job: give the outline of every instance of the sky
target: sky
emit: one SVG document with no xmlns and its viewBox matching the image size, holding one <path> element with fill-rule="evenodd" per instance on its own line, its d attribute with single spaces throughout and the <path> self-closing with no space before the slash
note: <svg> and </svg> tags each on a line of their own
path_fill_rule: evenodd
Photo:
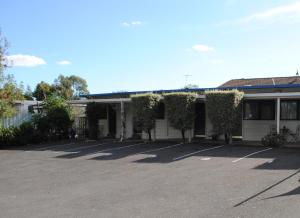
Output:
<svg viewBox="0 0 300 218">
<path fill-rule="evenodd" d="M 95 93 L 182 88 L 186 83 L 195 84 L 201 87 L 215 87 L 231 79 L 282 76 L 293 76 L 300 67 L 300 1 L 290 0 L 210 0 L 83 0 L 28 0 L 24 1 L 14 0 L 1 0 L 0 26 L 2 33 L 10 43 L 8 58 L 11 67 L 5 71 L 14 75 L 17 81 L 29 85 L 33 89 L 38 82 L 43 81 L 51 83 L 60 75 L 77 75 L 87 80 L 90 92 Z"/>
</svg>

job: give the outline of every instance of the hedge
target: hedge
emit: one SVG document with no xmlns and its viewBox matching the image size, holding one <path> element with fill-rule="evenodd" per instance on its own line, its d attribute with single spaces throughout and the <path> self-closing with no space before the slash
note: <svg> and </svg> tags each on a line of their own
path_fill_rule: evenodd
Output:
<svg viewBox="0 0 300 218">
<path fill-rule="evenodd" d="M 149 139 L 150 141 L 152 137 L 151 135 L 151 131 L 155 126 L 155 119 L 158 105 L 161 99 L 161 95 L 151 93 L 147 93 L 145 94 L 141 94 L 131 95 L 131 102 L 134 120 L 135 127 L 144 131 L 148 134 Z"/>
<path fill-rule="evenodd" d="M 213 126 L 213 130 L 215 134 L 224 134 L 226 139 L 226 143 L 232 143 L 232 134 L 239 124 L 242 117 L 242 101 L 244 93 L 237 90 L 232 90 L 228 91 L 205 91 L 206 105 L 206 110 L 209 118 Z"/>
<path fill-rule="evenodd" d="M 197 94 L 192 92 L 180 92 L 176 93 L 169 93 L 162 95 L 164 96 L 164 100 L 167 113 L 168 121 L 169 121 L 171 126 L 181 131 L 183 141 L 184 139 L 185 141 L 185 131 L 188 130 L 192 129 L 194 127 L 195 113 L 195 106 L 196 98 Z"/>
</svg>

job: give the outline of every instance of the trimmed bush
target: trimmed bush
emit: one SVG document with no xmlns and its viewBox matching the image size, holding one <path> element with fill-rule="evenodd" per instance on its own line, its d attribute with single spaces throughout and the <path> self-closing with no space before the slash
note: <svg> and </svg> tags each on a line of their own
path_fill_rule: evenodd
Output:
<svg viewBox="0 0 300 218">
<path fill-rule="evenodd" d="M 237 90 L 233 90 L 229 91 L 205 91 L 206 101 L 206 110 L 209 118 L 213 126 L 214 134 L 218 135 L 223 134 L 225 135 L 226 143 L 232 144 L 232 134 L 237 128 L 240 124 L 242 117 L 242 101 L 244 93 Z"/>
<path fill-rule="evenodd" d="M 185 140 L 185 131 L 188 130 L 192 129 L 194 126 L 195 115 L 195 111 L 196 93 L 191 93 L 182 92 L 178 93 L 172 93 L 164 94 L 164 100 L 167 113 L 167 117 L 169 122 L 170 122 L 170 125 L 176 129 L 180 130 L 182 135 L 182 139 Z"/>
<path fill-rule="evenodd" d="M 269 133 L 271 134 L 269 134 L 265 136 L 261 139 L 262 144 L 266 146 L 277 147 L 283 146 L 287 141 L 286 140 L 285 134 Z"/>
<path fill-rule="evenodd" d="M 155 126 L 155 120 L 157 111 L 157 107 L 161 99 L 161 96 L 157 94 L 147 93 L 149 94 L 143 94 L 131 95 L 131 99 L 134 121 L 135 126 L 136 124 L 136 128 L 138 128 L 144 131 L 145 131 L 148 135 L 150 141 L 152 137 L 151 135 L 151 131 Z"/>
</svg>

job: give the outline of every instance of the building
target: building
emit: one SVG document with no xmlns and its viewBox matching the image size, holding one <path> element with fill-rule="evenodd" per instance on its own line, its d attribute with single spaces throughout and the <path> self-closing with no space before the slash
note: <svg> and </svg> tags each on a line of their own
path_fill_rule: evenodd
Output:
<svg viewBox="0 0 300 218">
<path fill-rule="evenodd" d="M 29 108 L 32 106 L 37 105 L 40 103 L 38 101 L 26 100 L 17 100 L 19 101 L 15 101 L 14 105 L 15 113 L 12 117 L 5 117 L 0 119 L 0 126 L 7 128 L 7 127 L 18 126 L 24 122 L 29 121 L 31 120 L 32 114 L 31 112 L 30 114 Z"/>
<path fill-rule="evenodd" d="M 262 137 L 271 132 L 275 132 L 279 133 L 283 128 L 287 128 L 296 134 L 300 134 L 300 77 L 295 76 L 291 77 L 256 78 L 252 79 L 237 79 L 231 80 L 215 88 L 206 88 L 165 90 L 130 92 L 121 92 L 84 95 L 85 99 L 70 102 L 74 104 L 85 104 L 89 102 L 96 102 L 103 105 L 103 114 L 99 120 L 100 132 L 101 136 L 113 136 L 117 138 L 130 138 L 138 132 L 134 129 L 132 111 L 130 103 L 130 95 L 135 94 L 146 93 L 197 92 L 199 101 L 196 105 L 195 111 L 196 115 L 195 125 L 194 129 L 186 134 L 195 137 L 203 137 L 210 138 L 212 134 L 212 126 L 205 110 L 205 97 L 202 93 L 206 90 L 228 90 L 237 89 L 245 93 L 243 101 L 243 117 L 241 117 L 241 128 L 237 136 L 247 141 L 260 141 Z M 172 139 L 181 137 L 180 131 L 171 127 L 168 122 L 166 113 L 163 106 L 160 107 L 160 115 L 156 121 L 156 126 L 154 130 L 157 139 Z M 147 137 L 145 133 L 141 133 L 143 138 Z"/>
</svg>

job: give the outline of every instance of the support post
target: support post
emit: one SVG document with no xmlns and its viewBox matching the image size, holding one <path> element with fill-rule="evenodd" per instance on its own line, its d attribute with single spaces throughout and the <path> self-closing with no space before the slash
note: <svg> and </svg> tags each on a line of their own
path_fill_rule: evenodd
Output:
<svg viewBox="0 0 300 218">
<path fill-rule="evenodd" d="M 276 130 L 278 135 L 280 132 L 280 98 L 277 98 L 277 109 L 276 114 L 277 112 L 276 116 L 277 114 L 276 119 Z"/>
<path fill-rule="evenodd" d="M 125 112 L 124 103 L 122 100 L 120 106 L 121 104 L 121 135 L 120 140 L 121 142 L 124 141 L 124 140 L 126 136 L 126 121 Z"/>
</svg>

